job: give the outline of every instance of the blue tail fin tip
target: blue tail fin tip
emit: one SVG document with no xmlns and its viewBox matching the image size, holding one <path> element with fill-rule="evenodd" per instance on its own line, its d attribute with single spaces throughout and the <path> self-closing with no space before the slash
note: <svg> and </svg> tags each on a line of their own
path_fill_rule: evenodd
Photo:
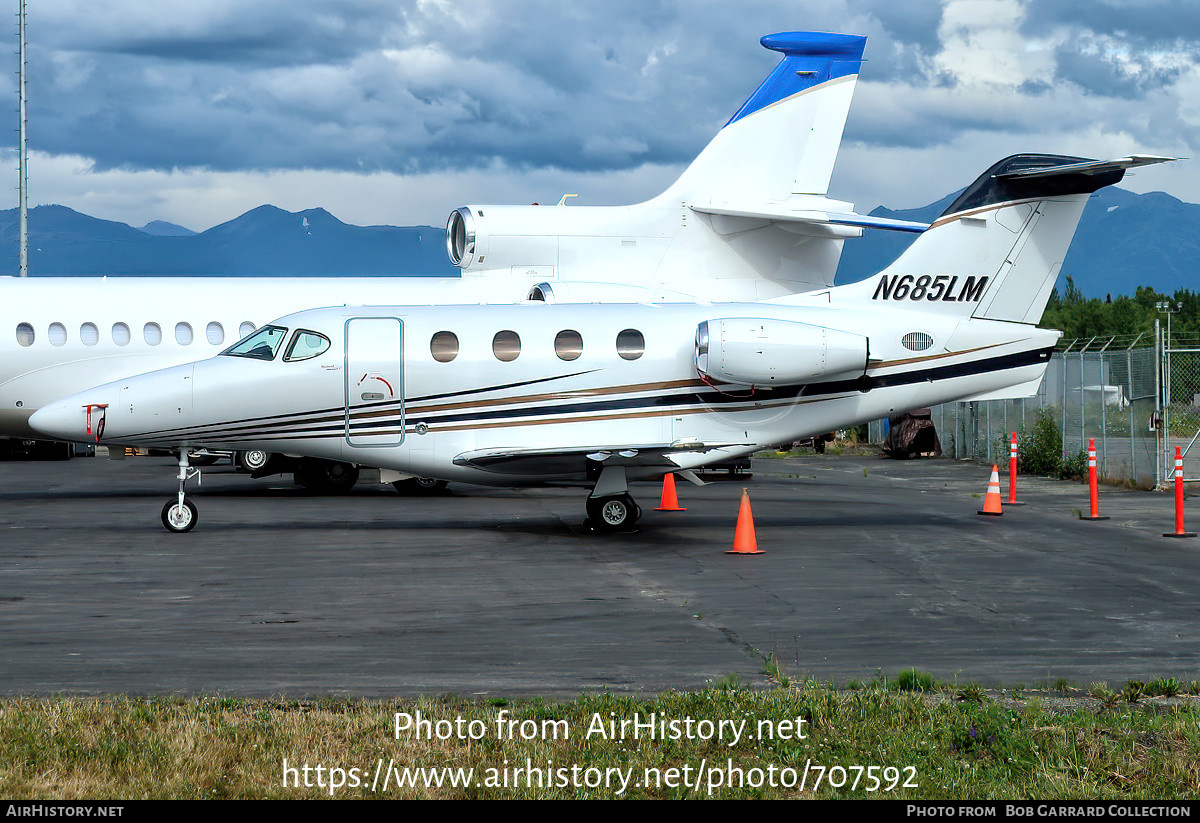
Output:
<svg viewBox="0 0 1200 823">
<path fill-rule="evenodd" d="M 838 57 L 845 60 L 853 60 L 861 62 L 866 42 L 866 36 L 834 33 L 814 32 L 783 32 L 763 36 L 759 41 L 764 47 L 787 55 L 800 56 L 815 56 Z"/>
<path fill-rule="evenodd" d="M 861 64 L 866 41 L 866 36 L 816 32 L 784 32 L 763 36 L 759 42 L 765 47 L 783 54 L 783 59 L 728 122 L 727 126 L 757 111 L 805 90 L 833 79 L 858 74 Z"/>
</svg>

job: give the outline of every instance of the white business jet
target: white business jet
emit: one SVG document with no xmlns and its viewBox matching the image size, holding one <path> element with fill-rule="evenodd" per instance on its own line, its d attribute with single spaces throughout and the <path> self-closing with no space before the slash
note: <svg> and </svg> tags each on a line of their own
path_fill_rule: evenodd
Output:
<svg viewBox="0 0 1200 823">
<path fill-rule="evenodd" d="M 450 214 L 446 246 L 461 278 L 59 278 L 0 278 L 0 437 L 30 437 L 29 415 L 51 401 L 100 382 L 211 356 L 272 317 L 304 308 L 335 303 L 510 303 L 530 295 L 544 302 L 678 300 L 757 300 L 831 285 L 844 239 L 862 234 L 860 225 L 879 223 L 852 214 L 852 205 L 825 197 L 862 58 L 864 36 L 802 32 L 768 35 L 760 42 L 783 56 L 779 64 L 668 191 L 646 203 L 617 207 L 465 206 Z M 253 449 L 238 452 L 243 467 L 262 475 L 292 469 L 302 484 L 330 488 L 352 486 L 358 470 L 343 461 L 269 459 L 268 451 Z M 912 231 L 911 224 L 894 222 L 886 227 Z"/>
<path fill-rule="evenodd" d="M 33 416 L 31 426 L 49 436 L 67 439 L 93 434 L 100 442 L 178 448 L 181 455 L 178 494 L 162 508 L 162 523 L 172 531 L 187 531 L 196 523 L 196 509 L 184 494 L 188 450 L 198 446 L 271 449 L 454 481 L 508 486 L 560 481 L 591 481 L 588 519 L 602 529 L 628 528 L 640 514 L 626 483 L 689 470 L 783 442 L 950 400 L 1026 396 L 1036 391 L 1060 332 L 1036 328 L 1090 192 L 1119 181 L 1127 168 L 1166 160 L 1138 155 L 1105 162 L 1047 155 L 1015 155 L 994 165 L 971 185 L 892 266 L 866 281 L 762 302 L 411 307 L 337 307 L 298 312 L 265 326 L 211 359 L 99 386 L 50 405 Z"/>
</svg>

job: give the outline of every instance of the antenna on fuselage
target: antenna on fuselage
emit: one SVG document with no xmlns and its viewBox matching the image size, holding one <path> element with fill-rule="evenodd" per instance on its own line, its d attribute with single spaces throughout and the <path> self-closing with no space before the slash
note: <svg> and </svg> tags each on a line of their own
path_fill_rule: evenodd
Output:
<svg viewBox="0 0 1200 823">
<path fill-rule="evenodd" d="M 19 277 L 28 276 L 28 182 L 26 102 L 27 59 L 26 54 L 26 0 L 19 0 L 19 145 Z"/>
</svg>

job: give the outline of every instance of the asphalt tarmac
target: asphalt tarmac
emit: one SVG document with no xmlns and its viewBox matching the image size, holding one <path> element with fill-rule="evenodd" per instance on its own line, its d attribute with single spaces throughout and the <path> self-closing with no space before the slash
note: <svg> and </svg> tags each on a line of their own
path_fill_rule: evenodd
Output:
<svg viewBox="0 0 1200 823">
<path fill-rule="evenodd" d="M 678 485 L 683 513 L 655 513 L 661 486 L 638 483 L 633 490 L 645 512 L 634 533 L 599 535 L 584 527 L 583 488 L 492 489 L 458 486 L 441 498 L 400 497 L 389 487 L 363 481 L 346 497 L 309 497 L 281 479 L 255 481 L 221 466 L 205 471 L 203 485 L 188 484 L 200 518 L 195 531 L 177 536 L 162 529 L 158 512 L 174 490 L 174 464 L 163 458 L 0 463 L 0 695 L 165 694 L 251 696 L 539 695 L 566 698 L 585 692 L 649 693 L 698 688 L 733 673 L 748 684 L 763 682 L 764 657 L 772 653 L 789 675 L 844 683 L 915 667 L 944 680 L 1004 687 L 1069 680 L 1075 684 L 1200 677 L 1200 539 L 1174 540 L 1171 495 L 1102 488 L 1102 523 L 1077 519 L 1089 504 L 1085 485 L 1022 478 L 1018 496 L 1028 504 L 997 517 L 978 517 L 991 467 L 946 460 L 901 461 L 829 455 L 756 460 L 753 478 Z M 750 489 L 760 556 L 730 556 L 742 486 Z"/>
</svg>

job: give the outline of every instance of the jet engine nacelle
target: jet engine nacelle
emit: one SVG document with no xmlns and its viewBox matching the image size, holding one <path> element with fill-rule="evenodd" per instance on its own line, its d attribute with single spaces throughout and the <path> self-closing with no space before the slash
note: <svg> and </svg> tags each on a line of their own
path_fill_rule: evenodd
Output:
<svg viewBox="0 0 1200 823">
<path fill-rule="evenodd" d="M 855 379 L 865 373 L 868 357 L 868 338 L 856 334 L 804 323 L 774 319 L 722 318 L 702 322 L 697 329 L 694 363 L 699 374 L 717 383 L 756 386 L 805 384 L 817 380 Z"/>
<path fill-rule="evenodd" d="M 621 298 L 675 301 L 674 293 L 689 301 L 750 302 L 831 286 L 844 239 L 823 225 L 814 233 L 796 233 L 785 223 L 716 215 L 694 210 L 681 200 L 662 197 L 632 206 L 524 206 L 466 205 L 451 212 L 446 225 L 446 250 L 451 263 L 460 269 L 462 278 L 506 278 L 508 282 L 526 282 L 530 287 L 543 282 L 625 285 L 634 284 L 647 291 L 662 291 L 671 296 Z M 558 303 L 611 301 L 612 290 L 597 298 L 590 297 L 591 287 L 568 296 L 556 287 Z M 820 197 L 818 205 L 828 211 L 846 211 L 851 205 Z"/>
<path fill-rule="evenodd" d="M 542 280 L 565 275 L 577 280 L 586 271 L 604 272 L 618 261 L 641 271 L 646 278 L 655 272 L 680 220 L 679 209 L 660 206 L 536 206 L 467 205 L 450 212 L 446 228 L 447 253 L 453 265 L 461 269 L 464 275 L 507 270 L 512 274 Z M 629 282 L 628 271 L 621 271 L 621 282 Z"/>
</svg>

